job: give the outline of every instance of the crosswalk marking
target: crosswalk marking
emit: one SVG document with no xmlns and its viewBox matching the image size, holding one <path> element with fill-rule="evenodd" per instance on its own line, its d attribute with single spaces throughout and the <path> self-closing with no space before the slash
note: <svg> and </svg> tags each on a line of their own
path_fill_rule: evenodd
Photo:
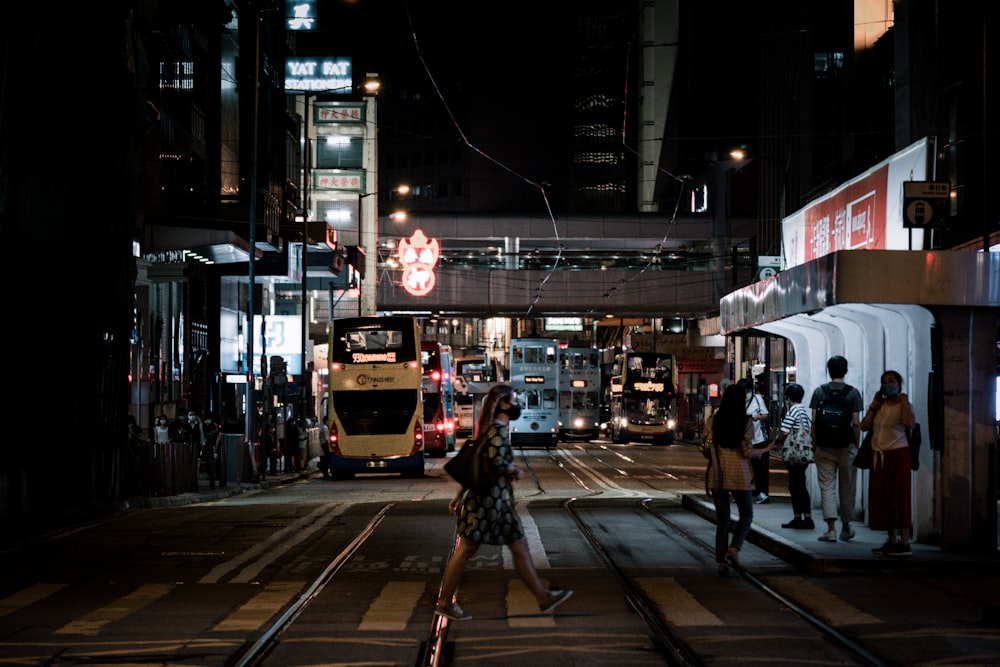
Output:
<svg viewBox="0 0 1000 667">
<path fill-rule="evenodd" d="M 405 630 L 413 610 L 417 608 L 425 589 L 425 582 L 409 581 L 391 581 L 384 586 L 375 600 L 371 603 L 358 626 L 358 630 L 365 631 L 401 631 Z"/>
<path fill-rule="evenodd" d="M 298 581 L 282 581 L 266 585 L 262 591 L 253 597 L 213 628 L 214 631 L 249 631 L 256 630 L 262 626 L 276 613 L 285 607 L 290 601 L 294 595 L 303 590 L 306 582 Z"/>
<path fill-rule="evenodd" d="M 657 606 L 663 616 L 669 624 L 679 627 L 688 626 L 721 626 L 724 622 L 703 606 L 685 589 L 673 578 L 653 577 L 645 577 L 635 580 L 646 594 Z"/>
<path fill-rule="evenodd" d="M 555 627 L 555 619 L 552 614 L 541 614 L 536 598 L 520 580 L 511 580 L 508 584 L 506 598 L 508 628 L 538 628 Z"/>
<path fill-rule="evenodd" d="M 31 586 L 21 591 L 18 591 L 7 597 L 0 600 L 0 617 L 7 615 L 37 602 L 53 594 L 66 587 L 66 584 L 39 583 Z"/>
<path fill-rule="evenodd" d="M 529 552 L 536 570 L 543 570 L 552 569 L 544 548 L 538 528 L 526 504 L 518 504 L 517 513 L 527 540 L 528 540 Z M 503 547 L 502 552 L 503 567 L 506 571 L 516 569 L 510 548 Z"/>
<path fill-rule="evenodd" d="M 881 619 L 866 613 L 833 594 L 803 578 L 797 577 L 774 577 L 768 582 L 771 587 L 777 590 L 782 594 L 794 600 L 808 600 L 810 608 L 823 611 L 818 615 L 823 616 L 833 626 L 882 623 Z"/>
<path fill-rule="evenodd" d="M 174 589 L 174 584 L 145 584 L 132 592 L 119 598 L 107 605 L 91 612 L 55 631 L 55 634 L 71 634 L 94 635 L 98 634 L 103 626 L 118 620 L 147 606 L 156 600 L 166 595 Z"/>
</svg>

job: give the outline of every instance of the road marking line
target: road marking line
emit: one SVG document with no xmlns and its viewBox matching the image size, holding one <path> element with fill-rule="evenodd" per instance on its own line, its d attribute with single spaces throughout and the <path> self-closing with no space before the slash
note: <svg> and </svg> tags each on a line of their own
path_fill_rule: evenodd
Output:
<svg viewBox="0 0 1000 667">
<path fill-rule="evenodd" d="M 304 588 L 306 582 L 298 581 L 284 581 L 267 584 L 262 591 L 253 597 L 212 628 L 213 631 L 239 631 L 243 632 L 257 630 L 265 625 L 268 620 L 287 605 L 290 600 Z"/>
<path fill-rule="evenodd" d="M 10 614 L 50 596 L 66 587 L 67 584 L 39 583 L 31 586 L 25 589 L 14 593 L 7 597 L 0 600 L 0 617 Z"/>
<path fill-rule="evenodd" d="M 146 584 L 126 595 L 118 598 L 109 604 L 91 612 L 55 631 L 55 634 L 70 634 L 97 635 L 103 627 L 143 608 L 172 591 L 176 587 L 172 584 Z"/>
<path fill-rule="evenodd" d="M 879 624 L 883 623 L 882 619 L 871 615 L 846 602 L 841 598 L 810 582 L 804 578 L 796 577 L 771 577 L 768 582 L 770 586 L 792 600 L 809 600 L 809 608 L 823 611 L 817 614 L 834 626 L 861 624 Z"/>
<path fill-rule="evenodd" d="M 268 537 L 260 543 L 231 559 L 216 566 L 200 579 L 198 583 L 217 583 L 228 573 L 259 557 L 257 561 L 244 569 L 241 573 L 232 579 L 231 583 L 250 583 L 267 566 L 295 545 L 301 542 L 326 525 L 328 520 L 340 515 L 347 509 L 347 504 L 330 503 L 317 508 L 310 513 Z"/>
<path fill-rule="evenodd" d="M 680 627 L 687 626 L 717 626 L 724 625 L 723 621 L 703 606 L 684 588 L 673 577 L 644 577 L 636 580 L 648 597 L 656 604 L 660 611 L 669 624 Z"/>
<path fill-rule="evenodd" d="M 508 584 L 506 598 L 507 618 L 508 628 L 538 628 L 555 627 L 555 617 L 551 614 L 541 614 L 538 603 L 535 597 L 520 580 L 511 580 Z"/>
<path fill-rule="evenodd" d="M 405 630 L 413 610 L 417 608 L 425 589 L 425 583 L 414 581 L 394 581 L 386 584 L 374 601 L 370 604 L 359 625 L 357 630 L 366 631 L 401 631 Z"/>
</svg>

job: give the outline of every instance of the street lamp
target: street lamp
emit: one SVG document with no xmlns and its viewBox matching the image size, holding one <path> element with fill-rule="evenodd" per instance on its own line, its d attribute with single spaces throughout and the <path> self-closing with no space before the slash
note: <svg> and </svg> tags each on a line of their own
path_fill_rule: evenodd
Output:
<svg viewBox="0 0 1000 667">
<path fill-rule="evenodd" d="M 731 149 L 729 154 L 731 158 L 744 166 L 754 161 L 761 161 L 757 203 L 763 254 L 775 255 L 780 253 L 782 240 L 781 227 L 787 207 L 786 203 L 789 194 L 790 168 L 789 159 L 780 159 L 748 151 L 746 146 L 741 146 Z M 794 191 L 794 176 L 792 186 Z"/>
</svg>

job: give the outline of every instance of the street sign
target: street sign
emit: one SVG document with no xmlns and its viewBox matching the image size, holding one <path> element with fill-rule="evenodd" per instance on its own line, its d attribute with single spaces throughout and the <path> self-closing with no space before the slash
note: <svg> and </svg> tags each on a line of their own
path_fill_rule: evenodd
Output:
<svg viewBox="0 0 1000 667">
<path fill-rule="evenodd" d="M 904 228 L 939 228 L 947 226 L 951 211 L 950 194 L 950 184 L 946 182 L 911 182 L 903 182 L 903 224 Z"/>
<path fill-rule="evenodd" d="M 781 265 L 781 256 L 758 256 L 758 267 L 755 280 L 758 281 L 775 276 L 780 271 Z"/>
</svg>

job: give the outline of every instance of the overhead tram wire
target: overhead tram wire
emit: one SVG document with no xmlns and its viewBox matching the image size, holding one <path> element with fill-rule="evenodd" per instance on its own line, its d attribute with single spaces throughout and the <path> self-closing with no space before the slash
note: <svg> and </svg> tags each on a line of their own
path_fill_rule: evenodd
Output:
<svg viewBox="0 0 1000 667">
<path fill-rule="evenodd" d="M 549 219 L 552 224 L 556 244 L 559 251 L 547 273 L 537 286 L 535 298 L 525 314 L 529 315 L 541 299 L 542 289 L 559 265 L 563 248 L 552 209 L 543 185 L 530 180 L 514 171 L 471 143 L 452 112 L 422 54 L 417 36 L 413 28 L 408 3 L 405 3 L 408 23 L 410 27 L 414 45 L 421 64 L 428 76 L 436 94 L 441 101 L 451 121 L 464 144 L 469 148 L 487 160 L 518 179 L 539 190 Z"/>
<path fill-rule="evenodd" d="M 547 216 L 552 224 L 557 253 L 544 277 L 538 281 L 534 299 L 524 315 L 530 315 L 542 299 L 543 289 L 559 266 L 564 248 L 544 185 L 528 179 L 497 160 L 483 150 L 471 143 L 453 113 L 423 55 L 417 35 L 414 29 L 408 3 L 404 3 L 412 40 L 419 60 L 447 114 L 465 146 L 503 170 L 539 191 L 544 204 Z M 654 265 L 662 254 L 670 235 L 675 226 L 684 189 L 692 179 L 689 175 L 676 175 L 658 165 L 655 169 L 681 184 L 681 191 L 675 202 L 675 206 L 667 223 L 667 231 L 659 244 L 652 248 L 652 256 L 633 278 L 619 280 L 619 285 L 611 288 L 602 296 L 607 299 L 618 293 L 618 287 L 637 280 Z M 623 105 L 621 138 L 623 149 L 641 157 L 637 150 L 625 141 L 628 118 L 627 104 Z M 629 57 L 638 37 L 634 34 L 625 59 L 624 86 L 624 100 L 628 100 Z M 589 313 L 596 313 L 598 309 L 592 308 Z"/>
</svg>

